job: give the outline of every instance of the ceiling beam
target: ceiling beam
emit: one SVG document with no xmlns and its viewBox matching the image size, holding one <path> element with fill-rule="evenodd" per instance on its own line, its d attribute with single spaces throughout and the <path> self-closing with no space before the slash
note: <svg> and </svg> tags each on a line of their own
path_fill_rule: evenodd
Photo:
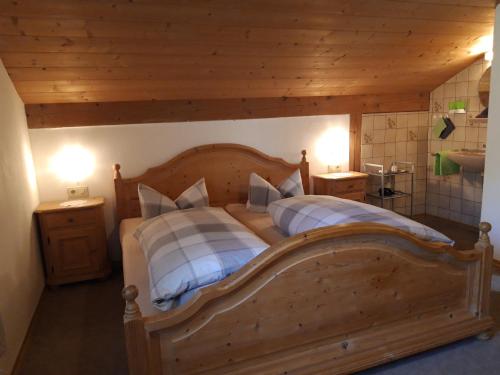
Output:
<svg viewBox="0 0 500 375">
<path fill-rule="evenodd" d="M 206 100 L 178 100 L 123 102 L 38 104 L 26 104 L 26 110 L 29 129 L 85 126 L 173 122 L 243 119 L 323 115 L 358 113 L 373 113 L 429 110 L 429 93 L 417 93 L 415 94 L 403 94 L 340 96 L 292 97 Z"/>
</svg>

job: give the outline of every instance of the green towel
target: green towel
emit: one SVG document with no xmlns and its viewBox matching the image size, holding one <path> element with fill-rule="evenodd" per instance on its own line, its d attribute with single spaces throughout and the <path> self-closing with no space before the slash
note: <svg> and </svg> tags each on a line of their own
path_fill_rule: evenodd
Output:
<svg viewBox="0 0 500 375">
<path fill-rule="evenodd" d="M 434 172 L 436 176 L 442 176 L 460 173 L 460 166 L 454 162 L 449 159 L 448 156 L 449 151 L 442 151 L 437 153 L 436 152 L 435 161 L 435 165 Z"/>
<path fill-rule="evenodd" d="M 436 122 L 432 130 L 432 134 L 433 134 L 435 138 L 439 138 L 441 134 L 446 128 L 447 127 L 445 122 L 443 118 L 439 118 Z"/>
</svg>

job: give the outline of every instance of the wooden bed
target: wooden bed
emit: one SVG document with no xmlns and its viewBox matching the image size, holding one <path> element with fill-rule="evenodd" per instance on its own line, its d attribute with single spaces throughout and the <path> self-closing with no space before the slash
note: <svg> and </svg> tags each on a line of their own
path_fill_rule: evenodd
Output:
<svg viewBox="0 0 500 375">
<path fill-rule="evenodd" d="M 484 339 L 491 337 L 493 321 L 489 314 L 492 249 L 488 235 L 491 225 L 481 222 L 479 240 L 474 249 L 467 251 L 457 251 L 447 245 L 426 243 L 409 234 L 388 226 L 358 223 L 317 229 L 284 240 L 272 246 L 242 269 L 225 280 L 203 289 L 188 303 L 176 309 L 144 318 L 136 301 L 139 292 L 135 286 L 129 285 L 122 290 L 126 302 L 124 322 L 130 374 L 336 374 L 353 372 L 474 335 Z M 183 190 L 203 175 L 206 179 L 210 198 L 216 206 L 245 201 L 250 171 L 255 171 L 276 184 L 300 167 L 306 191 L 309 187 L 309 172 L 304 150 L 300 164 L 291 164 L 242 145 L 218 144 L 197 147 L 183 153 L 161 166 L 150 169 L 140 177 L 122 179 L 119 165 L 115 165 L 115 182 L 118 218 L 123 219 L 140 215 L 136 185 L 141 181 L 174 198 Z"/>
</svg>

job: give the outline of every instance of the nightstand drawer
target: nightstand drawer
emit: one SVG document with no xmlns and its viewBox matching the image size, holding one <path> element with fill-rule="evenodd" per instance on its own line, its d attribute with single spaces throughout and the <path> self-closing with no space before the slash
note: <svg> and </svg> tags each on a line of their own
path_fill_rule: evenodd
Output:
<svg viewBox="0 0 500 375">
<path fill-rule="evenodd" d="M 336 197 L 344 199 L 347 199 L 356 201 L 360 202 L 364 202 L 366 201 L 366 197 L 365 192 L 355 192 L 351 193 L 337 194 Z"/>
<path fill-rule="evenodd" d="M 96 210 L 91 208 L 89 209 L 76 210 L 64 212 L 49 213 L 45 214 L 43 219 L 47 228 L 49 229 L 66 227 L 86 225 L 93 224 L 97 223 Z"/>
<path fill-rule="evenodd" d="M 362 178 L 357 179 L 347 180 L 341 181 L 337 181 L 330 186 L 331 194 L 345 193 L 356 192 L 360 191 L 364 193 L 366 185 L 366 179 Z"/>
</svg>

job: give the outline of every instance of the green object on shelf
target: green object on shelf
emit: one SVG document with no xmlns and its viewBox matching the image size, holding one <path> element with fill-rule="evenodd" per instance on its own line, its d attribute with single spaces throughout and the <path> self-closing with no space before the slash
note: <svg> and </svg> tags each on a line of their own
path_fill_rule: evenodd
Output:
<svg viewBox="0 0 500 375">
<path fill-rule="evenodd" d="M 435 163 L 434 172 L 436 176 L 443 176 L 455 174 L 460 173 L 460 166 L 448 158 L 449 151 L 441 151 L 436 153 L 435 159 Z"/>
<path fill-rule="evenodd" d="M 448 104 L 448 108 L 450 111 L 459 110 L 464 110 L 466 109 L 466 105 L 465 101 L 459 100 L 457 101 L 449 102 Z"/>
<path fill-rule="evenodd" d="M 436 122 L 432 130 L 432 134 L 433 134 L 435 138 L 439 138 L 441 134 L 444 130 L 446 127 L 446 125 L 443 119 L 444 118 L 439 118 Z"/>
</svg>

